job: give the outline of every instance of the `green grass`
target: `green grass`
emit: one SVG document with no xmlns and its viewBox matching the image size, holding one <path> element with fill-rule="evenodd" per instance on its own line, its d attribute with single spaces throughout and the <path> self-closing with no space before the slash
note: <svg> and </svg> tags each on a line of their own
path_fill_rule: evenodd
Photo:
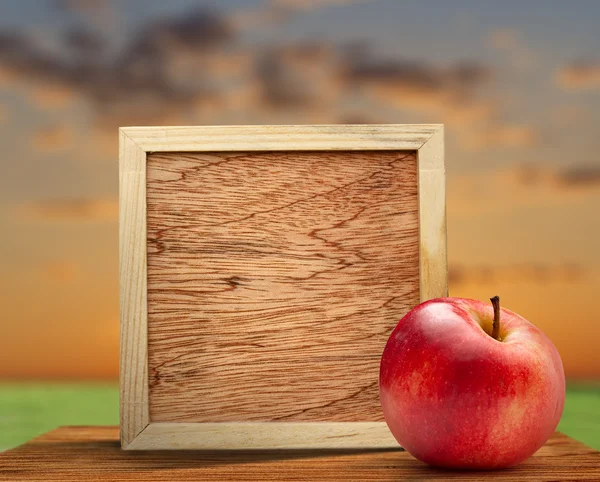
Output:
<svg viewBox="0 0 600 482">
<path fill-rule="evenodd" d="M 19 383 L 1 383 L 0 388 L 0 450 L 17 446 L 36 436 L 62 425 L 119 425 L 119 393 L 117 384 L 65 383 L 56 384 L 40 383 L 31 384 Z"/>
<path fill-rule="evenodd" d="M 600 384 L 569 384 L 567 391 L 567 397 L 564 412 L 558 427 L 558 430 L 596 449 L 600 450 Z"/>
<path fill-rule="evenodd" d="M 0 450 L 6 449 L 19 445 L 36 436 L 62 425 L 118 425 L 118 388 L 116 384 L 43 384 L 1 383 L 0 388 Z M 600 450 L 600 385 L 569 385 L 567 392 L 567 400 L 564 413 L 558 429 L 590 446 Z"/>
</svg>

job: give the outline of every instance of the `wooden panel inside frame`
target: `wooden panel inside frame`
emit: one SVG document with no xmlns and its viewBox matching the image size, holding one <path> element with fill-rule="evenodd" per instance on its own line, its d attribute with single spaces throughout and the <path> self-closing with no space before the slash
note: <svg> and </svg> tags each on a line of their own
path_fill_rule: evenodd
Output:
<svg viewBox="0 0 600 482">
<path fill-rule="evenodd" d="M 301 421 L 383 421 L 377 386 L 380 355 L 390 333 L 402 315 L 419 302 L 419 245 L 416 153 L 412 152 L 273 152 L 239 153 L 155 153 L 147 157 L 149 407 L 152 422 Z"/>
</svg>

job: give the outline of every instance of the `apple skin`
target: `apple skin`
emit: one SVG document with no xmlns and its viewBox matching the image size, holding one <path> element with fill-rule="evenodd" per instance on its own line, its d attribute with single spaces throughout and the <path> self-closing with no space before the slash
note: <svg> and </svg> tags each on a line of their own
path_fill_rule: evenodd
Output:
<svg viewBox="0 0 600 482">
<path fill-rule="evenodd" d="M 402 318 L 390 336 L 381 359 L 379 384 L 380 400 L 386 422 L 397 441 L 413 456 L 430 465 L 451 468 L 484 469 L 504 468 L 520 463 L 539 449 L 554 432 L 562 414 L 565 397 L 565 379 L 562 363 L 556 347 L 539 329 L 517 314 L 502 308 L 500 316 L 500 342 L 483 330 L 484 326 L 491 332 L 493 309 L 491 304 L 469 299 L 453 298 L 438 298 L 420 304 Z"/>
</svg>

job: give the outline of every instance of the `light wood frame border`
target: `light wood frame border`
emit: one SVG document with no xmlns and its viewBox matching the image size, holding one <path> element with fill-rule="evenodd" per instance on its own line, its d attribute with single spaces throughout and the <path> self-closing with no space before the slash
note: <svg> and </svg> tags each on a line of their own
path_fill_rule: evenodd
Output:
<svg viewBox="0 0 600 482">
<path fill-rule="evenodd" d="M 120 309 L 120 432 L 122 448 L 135 450 L 160 449 L 351 448 L 363 447 L 377 448 L 398 446 L 384 422 L 214 423 L 150 423 L 148 399 L 147 306 L 146 155 L 153 152 L 216 151 L 226 152 L 242 151 L 409 150 L 417 152 L 418 168 L 420 279 L 420 301 L 447 296 L 447 258 L 444 147 L 444 125 L 344 125 L 254 126 L 152 127 L 120 127 L 119 194 L 119 275 Z"/>
</svg>

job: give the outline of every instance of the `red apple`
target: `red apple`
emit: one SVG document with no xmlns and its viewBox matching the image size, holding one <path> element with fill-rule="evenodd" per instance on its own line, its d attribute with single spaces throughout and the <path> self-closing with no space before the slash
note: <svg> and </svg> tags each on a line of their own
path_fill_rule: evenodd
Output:
<svg viewBox="0 0 600 482">
<path fill-rule="evenodd" d="M 556 428 L 562 414 L 565 397 L 565 379 L 561 359 L 554 345 L 539 329 L 517 314 L 500 307 L 498 297 L 493 297 L 492 305 L 471 299 L 441 298 L 428 301 L 417 306 L 401 319 L 388 340 L 381 359 L 379 384 L 380 398 L 385 419 L 396 440 L 412 455 L 423 462 L 440 467 L 482 469 L 510 467 L 526 459 L 544 444 Z"/>
</svg>

